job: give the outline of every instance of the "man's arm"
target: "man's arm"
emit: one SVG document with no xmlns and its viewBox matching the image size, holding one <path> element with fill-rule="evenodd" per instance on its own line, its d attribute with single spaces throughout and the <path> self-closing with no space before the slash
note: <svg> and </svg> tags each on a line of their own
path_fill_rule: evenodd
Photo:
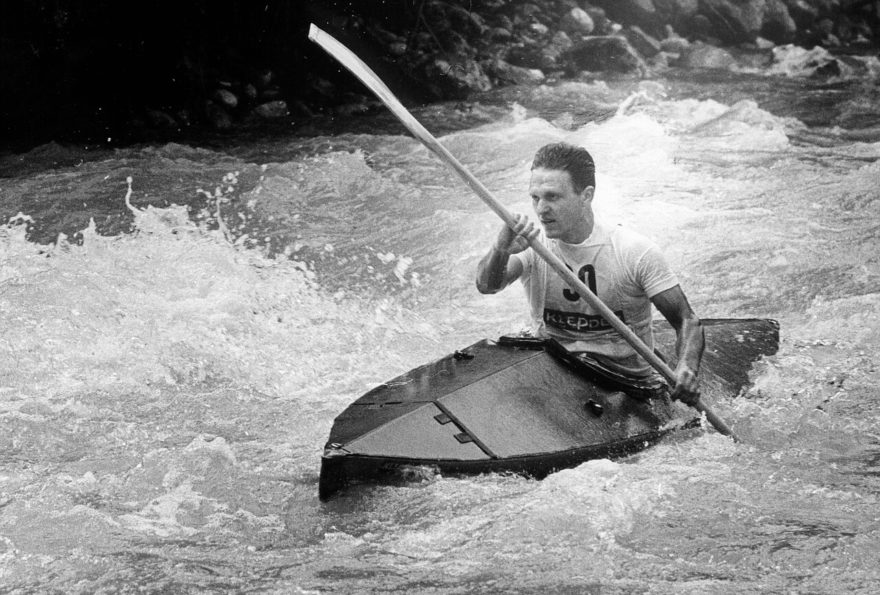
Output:
<svg viewBox="0 0 880 595">
<path fill-rule="evenodd" d="M 512 229 L 504 225 L 490 250 L 479 263 L 477 268 L 476 285 L 479 292 L 485 294 L 496 293 L 501 290 L 520 277 L 523 271 L 523 266 L 518 258 L 510 259 L 511 255 L 521 252 L 528 247 L 528 241 L 538 235 L 533 225 L 525 216 L 515 215 L 516 226 Z"/>
<path fill-rule="evenodd" d="M 676 382 L 671 396 L 690 404 L 698 399 L 698 373 L 705 345 L 704 332 L 699 319 L 691 308 L 685 295 L 680 286 L 676 286 L 660 293 L 650 299 L 676 331 L 676 353 L 678 362 L 674 371 Z"/>
</svg>

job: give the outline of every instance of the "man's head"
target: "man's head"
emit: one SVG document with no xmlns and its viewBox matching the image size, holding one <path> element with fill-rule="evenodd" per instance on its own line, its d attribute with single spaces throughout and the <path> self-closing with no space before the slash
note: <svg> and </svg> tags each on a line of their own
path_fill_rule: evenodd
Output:
<svg viewBox="0 0 880 595">
<path fill-rule="evenodd" d="M 586 239 L 592 231 L 594 221 L 591 204 L 595 185 L 594 165 L 591 157 L 585 149 L 561 143 L 544 146 L 538 151 L 533 162 L 529 191 L 533 201 L 533 206 L 548 238 L 557 239 L 567 243 L 579 243 Z"/>
<path fill-rule="evenodd" d="M 595 187 L 595 165 L 592 157 L 588 151 L 581 147 L 560 142 L 546 145 L 540 148 L 535 155 L 532 165 L 532 170 L 540 168 L 552 170 L 561 170 L 569 173 L 574 190 L 579 193 L 589 186 Z"/>
</svg>

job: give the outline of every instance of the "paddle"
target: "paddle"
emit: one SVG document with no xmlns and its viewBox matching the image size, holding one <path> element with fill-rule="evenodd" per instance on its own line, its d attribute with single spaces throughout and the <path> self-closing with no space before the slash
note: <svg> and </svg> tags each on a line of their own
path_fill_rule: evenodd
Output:
<svg viewBox="0 0 880 595">
<path fill-rule="evenodd" d="M 451 167 L 486 204 L 511 228 L 516 224 L 513 216 L 470 171 L 465 168 L 456 158 L 425 129 L 397 99 L 391 91 L 371 69 L 345 46 L 315 25 L 311 24 L 308 38 L 317 44 L 349 70 L 380 99 L 416 138 Z M 535 239 L 529 242 L 533 250 L 555 270 L 569 286 L 583 298 L 610 323 L 637 352 L 671 384 L 675 384 L 675 375 L 671 368 L 663 361 L 581 281 L 572 271 L 544 245 Z M 691 406 L 703 413 L 711 424 L 721 433 L 738 441 L 738 438 L 722 419 L 699 400 Z"/>
</svg>

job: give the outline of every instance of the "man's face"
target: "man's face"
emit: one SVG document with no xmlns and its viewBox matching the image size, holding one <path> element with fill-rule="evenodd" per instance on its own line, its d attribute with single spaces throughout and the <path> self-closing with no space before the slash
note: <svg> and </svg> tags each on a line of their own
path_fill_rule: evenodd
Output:
<svg viewBox="0 0 880 595">
<path fill-rule="evenodd" d="M 589 186 L 579 193 L 574 190 L 570 174 L 562 170 L 537 168 L 532 170 L 529 191 L 532 198 L 535 212 L 548 238 L 559 239 L 568 243 L 579 243 L 587 238 L 592 228 L 592 211 L 588 206 L 593 194 L 593 187 Z"/>
</svg>

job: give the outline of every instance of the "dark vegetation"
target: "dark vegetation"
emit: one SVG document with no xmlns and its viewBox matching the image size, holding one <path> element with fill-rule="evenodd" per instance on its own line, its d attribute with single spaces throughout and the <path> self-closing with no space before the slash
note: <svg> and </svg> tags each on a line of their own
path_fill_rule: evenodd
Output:
<svg viewBox="0 0 880 595">
<path fill-rule="evenodd" d="M 711 50 L 726 48 L 767 58 L 773 45 L 794 43 L 808 48 L 818 44 L 842 53 L 853 48 L 860 52 L 877 52 L 879 2 L 872 0 L 432 0 L 193 0 L 144 2 L 49 0 L 13 0 L 0 4 L 0 134 L 6 149 L 22 150 L 50 140 L 114 145 L 147 140 L 174 140 L 201 131 L 221 132 L 255 126 L 296 127 L 316 117 L 372 110 L 376 105 L 362 88 L 306 38 L 309 23 L 314 22 L 351 47 L 383 77 L 407 104 L 464 98 L 500 85 L 535 83 L 597 71 L 644 77 L 667 67 L 724 67 L 729 60 Z"/>
</svg>

